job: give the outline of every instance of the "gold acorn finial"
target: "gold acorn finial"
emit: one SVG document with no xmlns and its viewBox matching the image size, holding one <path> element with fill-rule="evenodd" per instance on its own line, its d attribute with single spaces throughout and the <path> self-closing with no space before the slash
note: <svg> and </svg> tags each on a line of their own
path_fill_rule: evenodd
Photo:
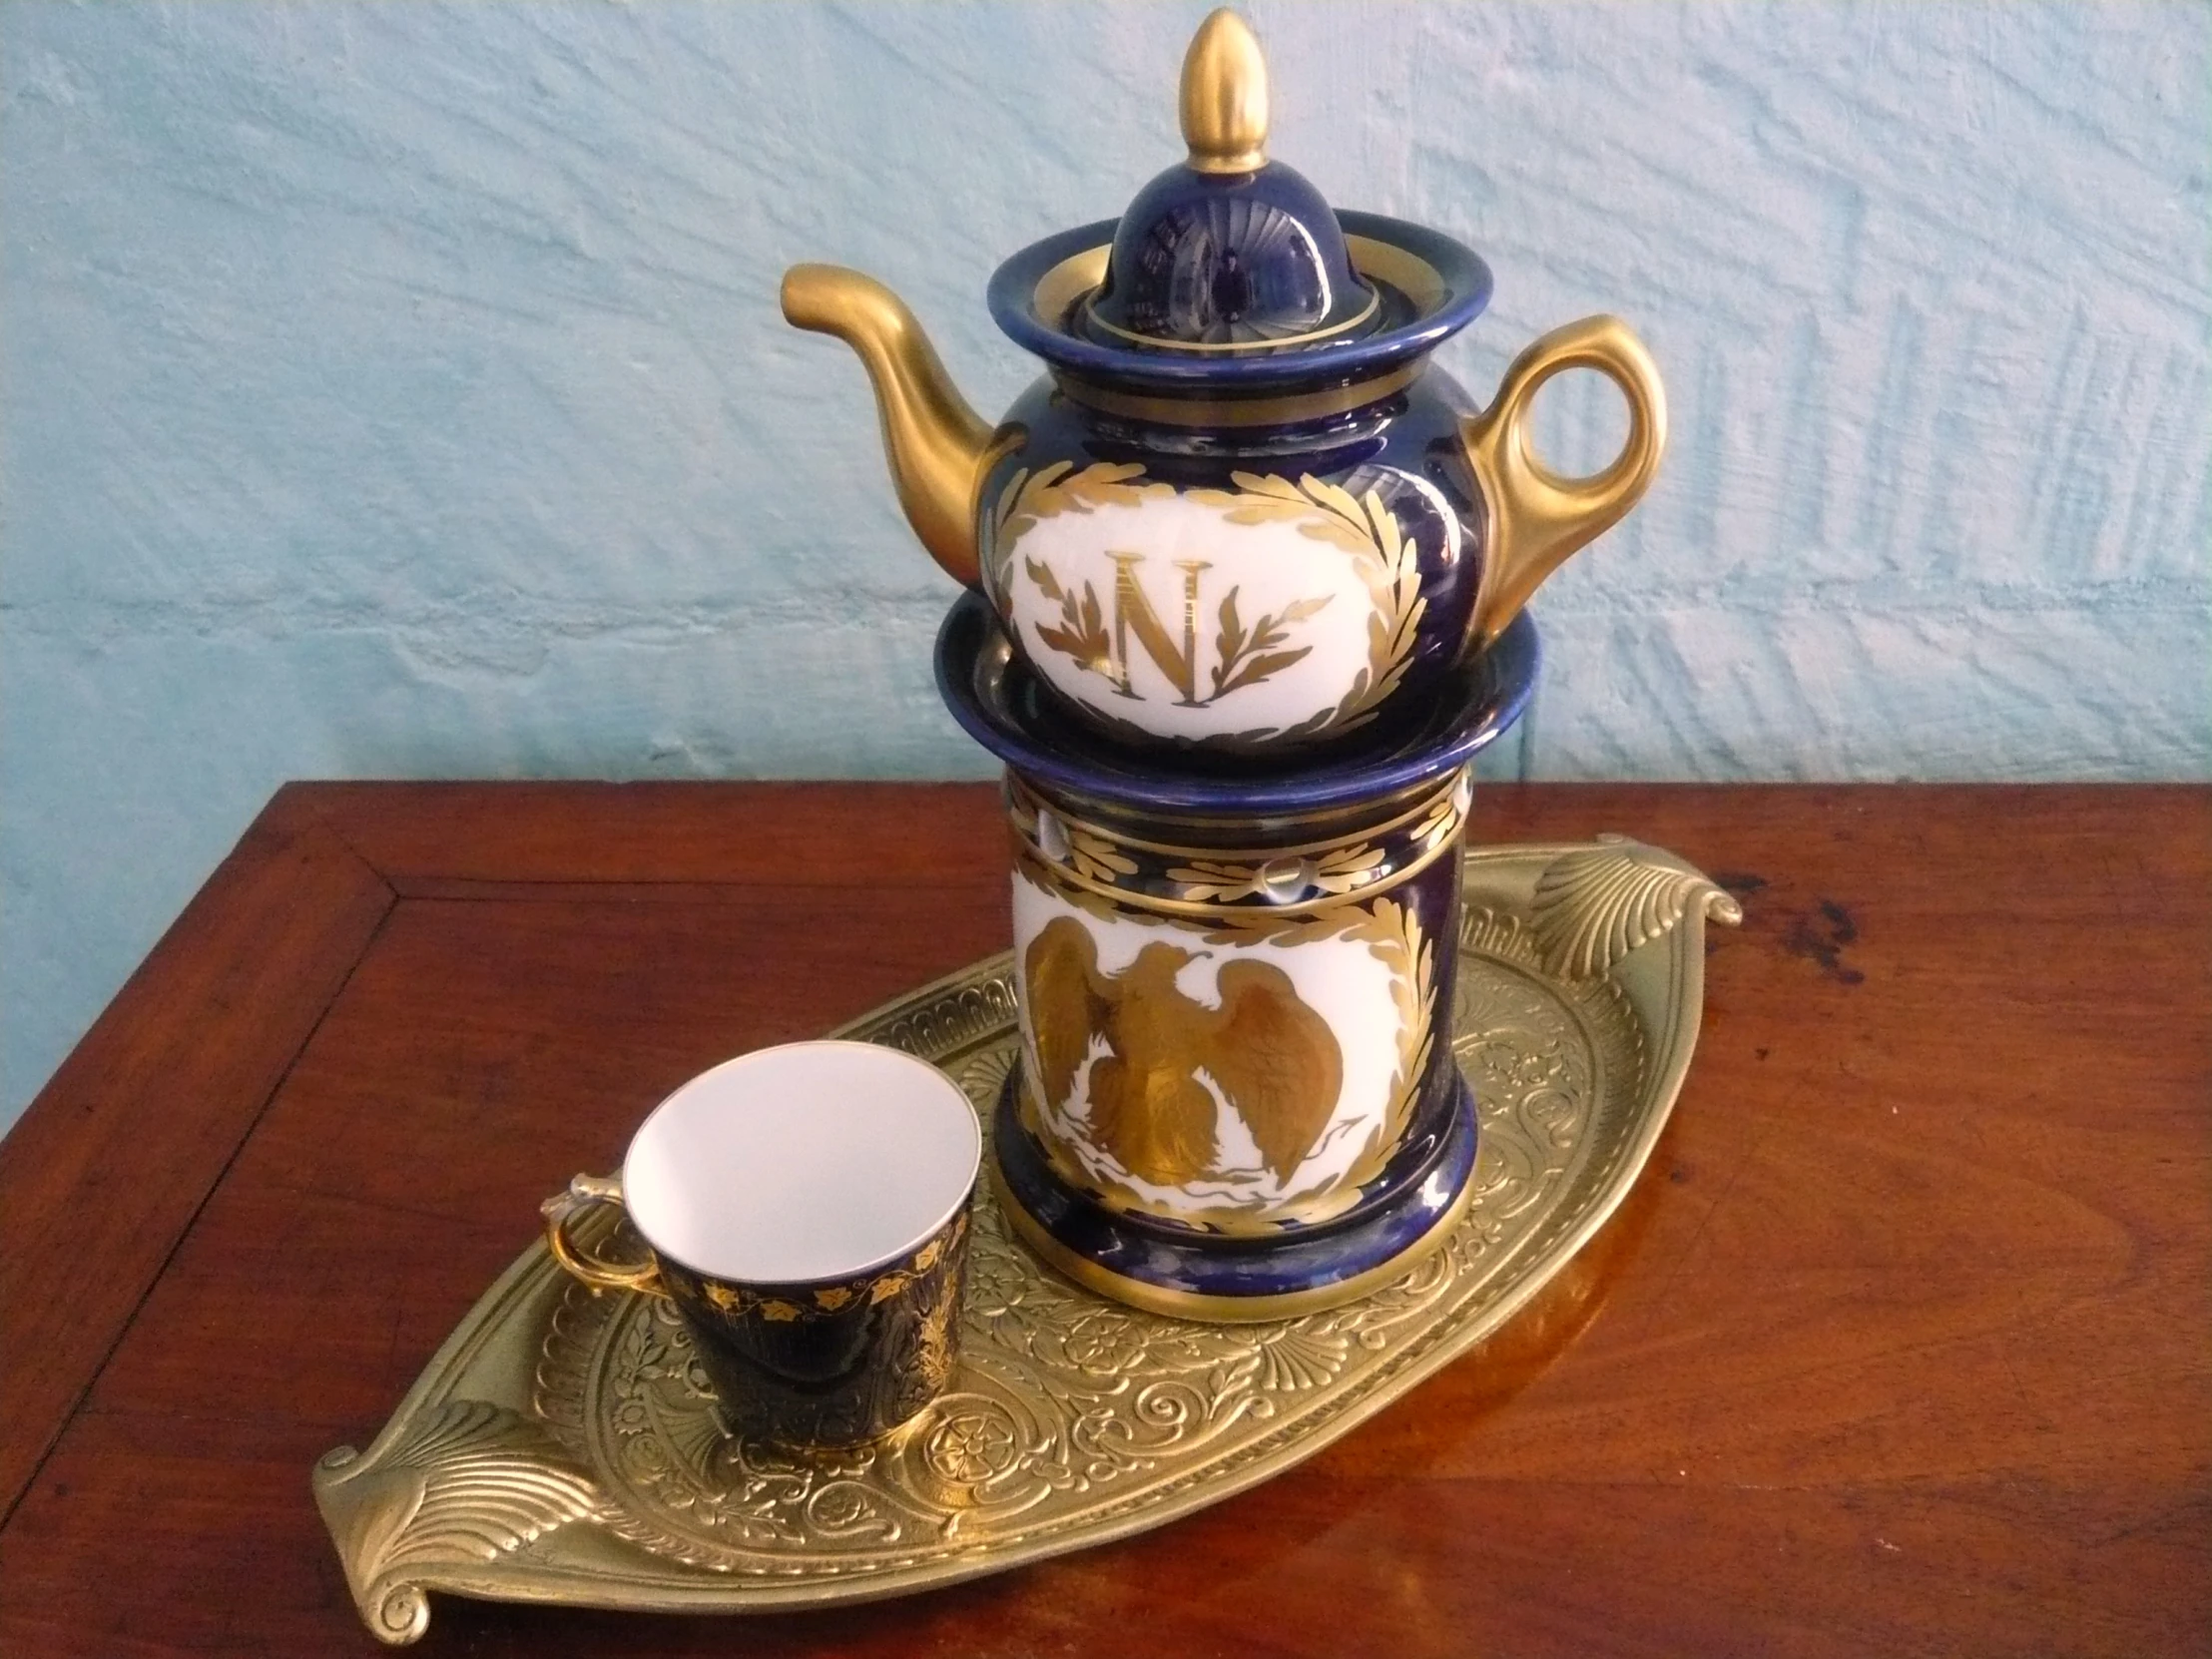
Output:
<svg viewBox="0 0 2212 1659">
<path fill-rule="evenodd" d="M 1225 6 L 1209 15 L 1194 36 L 1184 62 L 1180 90 L 1180 121 L 1189 150 L 1188 165 L 1195 170 L 1210 173 L 1248 173 L 1264 167 L 1268 119 L 1268 83 L 1266 65 L 1256 37 L 1242 18 Z"/>
</svg>

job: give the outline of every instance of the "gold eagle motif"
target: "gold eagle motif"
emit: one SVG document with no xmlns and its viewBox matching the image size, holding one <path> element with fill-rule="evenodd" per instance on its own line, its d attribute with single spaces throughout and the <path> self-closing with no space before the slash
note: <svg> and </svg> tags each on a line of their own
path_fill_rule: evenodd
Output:
<svg viewBox="0 0 2212 1659">
<path fill-rule="evenodd" d="M 1023 955 L 1024 986 L 1042 1074 L 1038 1081 L 1044 1100 L 1063 1108 L 1096 1038 L 1109 1049 L 1092 1063 L 1088 1083 L 1090 1136 L 1131 1174 L 1152 1184 L 1175 1187 L 1212 1171 L 1217 1141 L 1217 1102 L 1195 1074 L 1202 1069 L 1247 1126 L 1268 1168 L 1285 1181 L 1310 1154 L 1333 1114 L 1344 1080 L 1341 1049 L 1327 1021 L 1300 998 L 1289 976 L 1273 964 L 1238 959 L 1218 972 L 1219 1007 L 1209 1007 L 1184 993 L 1174 981 L 1196 954 L 1165 942 L 1146 943 L 1127 967 L 1112 975 L 1099 972 L 1096 942 L 1079 920 L 1063 915 L 1046 924 Z"/>
</svg>

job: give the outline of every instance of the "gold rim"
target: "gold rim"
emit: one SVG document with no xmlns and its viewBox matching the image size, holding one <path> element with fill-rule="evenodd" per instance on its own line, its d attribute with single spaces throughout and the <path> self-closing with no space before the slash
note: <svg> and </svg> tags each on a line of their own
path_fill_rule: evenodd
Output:
<svg viewBox="0 0 2212 1659">
<path fill-rule="evenodd" d="M 1188 400 L 1170 396 L 1144 396 L 1098 386 L 1070 373 L 1055 372 L 1057 384 L 1072 400 L 1100 410 L 1164 424 L 1210 427 L 1282 424 L 1341 413 L 1389 396 L 1411 382 L 1423 364 L 1417 360 L 1386 373 L 1328 391 L 1265 398 Z M 1372 284 L 1379 279 L 1401 291 L 1413 306 L 1416 319 L 1429 315 L 1449 297 L 1449 288 L 1433 266 L 1404 248 L 1372 238 L 1348 235 L 1345 242 L 1355 271 L 1370 283 L 1371 296 L 1379 305 L 1380 295 Z M 1080 301 L 1088 313 L 1089 299 L 1105 280 L 1112 247 L 1109 242 L 1086 249 L 1059 262 L 1039 277 L 1031 293 L 1033 313 L 1055 326 Z M 1173 344 L 1131 334 L 1126 337 L 1152 344 Z"/>
<path fill-rule="evenodd" d="M 1049 809 L 1066 826 L 1114 844 L 1174 858 L 1261 862 L 1284 856 L 1331 851 L 1351 840 L 1381 836 L 1414 822 L 1456 796 L 1466 769 L 1463 765 L 1439 786 L 1430 788 L 1408 807 L 1375 824 L 1364 824 L 1324 838 L 1256 847 L 1155 841 L 1123 832 L 1064 805 L 1064 800 L 1010 769 L 1006 776 L 1009 793 L 1032 810 Z M 1149 819 L 1153 823 L 1171 822 L 1163 819 Z"/>
<path fill-rule="evenodd" d="M 1261 814 L 1257 822 L 1281 825 L 1284 832 L 1327 833 L 1329 844 L 1370 832 L 1369 816 L 1382 809 L 1400 814 L 1379 828 L 1388 828 L 1421 811 L 1421 806 L 1398 810 L 1394 804 L 1431 790 L 1431 784 L 1422 781 L 1374 800 L 1325 808 L 1314 812 L 1277 812 Z M 1065 819 L 1079 820 L 1085 824 L 1110 824 L 1112 820 L 1089 820 L 1081 810 L 1061 811 L 1061 801 L 1078 799 L 1071 795 L 1058 795 L 1010 767 L 1008 777 L 1019 776 L 1025 789 Z M 1225 816 L 1166 812 L 1141 815 L 1148 824 L 1195 830 L 1219 829 Z M 1161 843 L 1158 849 L 1207 855 L 1212 847 L 1186 847 L 1181 843 Z M 1117 831 L 1109 836 L 1118 841 L 1125 839 Z M 1422 794 L 1422 806 L 1430 798 Z M 1331 827 L 1350 826 L 1340 830 Z"/>
<path fill-rule="evenodd" d="M 1072 400 L 1105 413 L 1161 424 L 1232 428 L 1288 424 L 1325 418 L 1381 402 L 1405 388 L 1417 374 L 1421 364 L 1409 363 L 1382 374 L 1324 391 L 1242 400 L 1196 399 L 1132 394 L 1095 384 L 1063 371 L 1054 375 L 1059 389 Z"/>
<path fill-rule="evenodd" d="M 1425 260 L 1398 245 L 1372 238 L 1348 234 L 1346 244 L 1354 269 L 1364 279 L 1385 281 L 1402 292 L 1415 307 L 1416 318 L 1432 313 L 1448 296 L 1449 290 L 1439 272 Z M 1031 303 L 1036 315 L 1048 321 L 1065 315 L 1074 303 L 1102 285 L 1109 268 L 1111 242 L 1099 244 L 1065 258 L 1041 276 L 1032 290 Z"/>
<path fill-rule="evenodd" d="M 1298 334 L 1269 339 L 1212 342 L 1175 340 L 1122 327 L 1096 314 L 1094 293 L 1083 302 L 1086 321 L 1120 338 L 1161 349 L 1200 354 L 1252 353 L 1303 345 L 1337 337 L 1367 321 L 1379 311 L 1381 294 L 1374 286 L 1365 284 L 1369 302 L 1357 313 L 1336 324 Z"/>
</svg>

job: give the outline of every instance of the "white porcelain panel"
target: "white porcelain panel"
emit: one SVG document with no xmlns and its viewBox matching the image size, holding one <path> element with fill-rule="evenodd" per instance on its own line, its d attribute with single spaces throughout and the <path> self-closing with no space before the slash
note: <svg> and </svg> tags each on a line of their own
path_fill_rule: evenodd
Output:
<svg viewBox="0 0 2212 1659">
<path fill-rule="evenodd" d="M 1384 1142 L 1411 1075 L 1425 1002 L 1410 981 L 1418 952 L 1398 948 L 1404 914 L 1394 902 L 1344 906 L 1287 937 L 1234 939 L 1204 925 L 1123 913 L 1108 915 L 1017 872 L 1013 908 L 1024 1066 L 1038 1127 L 1053 1151 L 1104 1196 L 1183 1220 L 1237 1209 L 1256 1219 L 1337 1188 Z M 1078 1064 L 1054 1066 L 1051 1049 L 1074 1054 L 1068 1027 L 1078 1020 L 1086 1026 Z M 1054 978 L 1050 962 L 1081 961 Z"/>
<path fill-rule="evenodd" d="M 1261 740 L 1281 733 L 1330 731 L 1373 706 L 1402 667 L 1419 613 L 1417 550 L 1390 515 L 1337 491 L 1332 506 L 1300 497 L 1300 484 L 1272 478 L 1242 489 L 1179 492 L 1155 481 L 1086 483 L 1087 473 L 1040 492 L 1044 509 L 1013 514 L 995 561 L 996 602 L 1026 657 L 1058 693 L 1107 721 L 1125 723 L 1157 738 Z"/>
</svg>

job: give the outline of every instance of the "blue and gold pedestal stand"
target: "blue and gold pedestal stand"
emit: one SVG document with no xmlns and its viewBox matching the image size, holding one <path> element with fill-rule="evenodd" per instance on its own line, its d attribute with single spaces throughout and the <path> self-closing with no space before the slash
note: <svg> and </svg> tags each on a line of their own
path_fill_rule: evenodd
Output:
<svg viewBox="0 0 2212 1659">
<path fill-rule="evenodd" d="M 1012 1225 L 1047 1261 L 1086 1287 L 1152 1312 L 1216 1322 L 1281 1318 L 1351 1300 L 1396 1275 L 1447 1233 L 1467 1202 L 1476 1152 L 1475 1106 L 1451 1056 L 1448 1030 L 1457 953 L 1459 856 L 1475 757 L 1521 714 L 1538 670 L 1534 624 L 1520 618 L 1424 708 L 1320 749 L 1255 759 L 1121 746 L 1068 719 L 1016 654 L 984 601 L 971 594 L 954 605 L 936 644 L 938 687 L 959 725 L 1003 762 L 1014 852 L 1015 981 L 1021 1010 L 1021 1056 L 996 1105 L 991 1176 Z"/>
<path fill-rule="evenodd" d="M 1476 1121 L 1447 1054 L 1457 921 L 1456 863 L 1474 755 L 1520 714 L 1537 666 L 1525 602 L 1559 565 L 1631 510 L 1650 484 L 1665 444 L 1666 401 L 1655 364 L 1625 322 L 1603 314 L 1564 324 L 1526 345 L 1480 409 L 1429 359 L 1488 304 L 1490 268 L 1445 231 L 1333 208 L 1310 181 L 1271 154 L 1268 69 L 1250 26 L 1223 8 L 1191 38 L 1176 103 L 1186 154 L 1140 189 L 1120 217 L 1049 236 L 1001 264 L 988 288 L 992 316 L 1046 371 L 994 422 L 962 399 L 908 308 L 875 279 L 838 266 L 795 265 L 781 288 L 786 320 L 848 342 L 869 374 L 897 498 L 922 545 L 966 589 L 938 639 L 937 676 L 953 715 L 1007 767 L 1020 1066 L 1000 1105 L 994 1177 L 1011 1222 L 1047 1258 L 1092 1289 L 1162 1313 L 1226 1320 L 1271 1319 L 1355 1297 L 1436 1242 L 1469 1189 Z M 1561 477 L 1536 456 L 1529 417 L 1542 386 L 1569 368 L 1611 379 L 1628 410 L 1620 451 L 1589 477 Z"/>
</svg>

